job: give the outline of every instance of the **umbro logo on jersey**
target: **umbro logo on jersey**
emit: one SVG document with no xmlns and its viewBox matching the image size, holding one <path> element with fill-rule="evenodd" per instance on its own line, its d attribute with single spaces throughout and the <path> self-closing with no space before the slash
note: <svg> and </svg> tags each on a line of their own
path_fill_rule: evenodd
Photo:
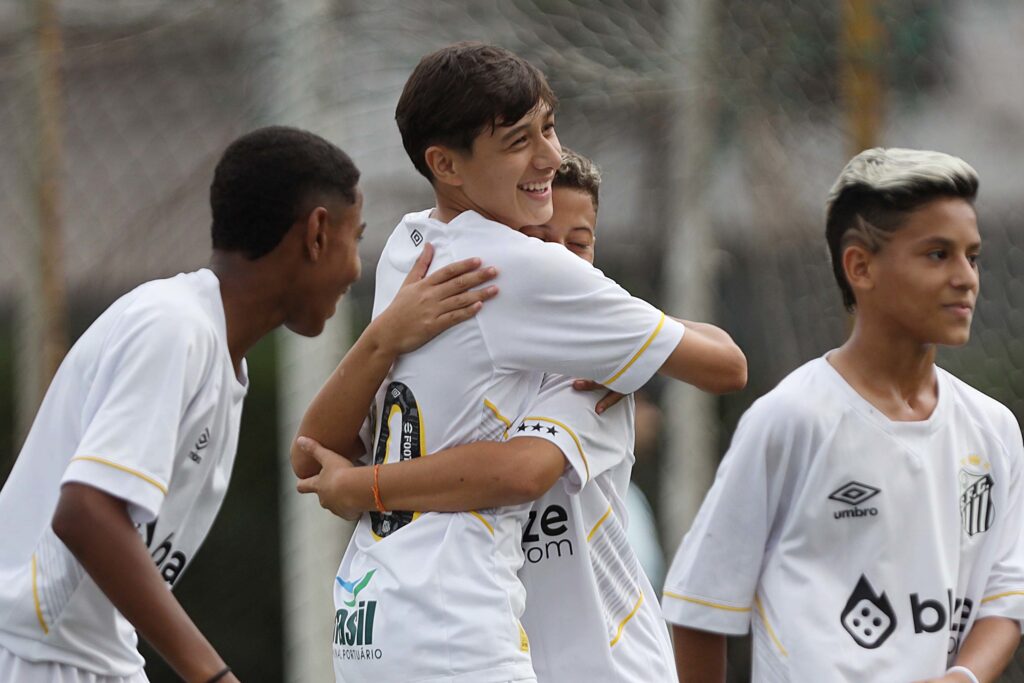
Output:
<svg viewBox="0 0 1024 683">
<path fill-rule="evenodd" d="M 860 508 L 861 504 L 879 494 L 881 490 L 872 486 L 851 480 L 831 493 L 828 497 L 831 500 L 843 503 L 850 507 L 834 511 L 834 519 L 865 517 L 878 515 L 878 509 L 874 507 Z"/>
<path fill-rule="evenodd" d="M 555 426 L 537 421 L 532 422 L 524 421 L 516 429 L 517 433 L 525 432 L 528 434 L 537 432 L 554 436 L 559 433 Z"/>
<path fill-rule="evenodd" d="M 414 246 L 419 246 L 423 241 L 423 236 L 418 230 L 414 229 L 410 234 L 410 238 Z"/>
<path fill-rule="evenodd" d="M 963 529 L 970 536 L 985 532 L 992 526 L 995 515 L 993 496 L 994 479 L 989 472 L 992 466 L 977 455 L 970 455 L 962 461 L 958 477 L 960 491 L 959 504 Z"/>
<path fill-rule="evenodd" d="M 203 431 L 189 453 L 190 459 L 197 463 L 200 463 L 202 459 L 202 451 L 209 445 L 210 439 L 210 430 L 207 426 Z"/>
<path fill-rule="evenodd" d="M 840 618 L 843 626 L 857 644 L 866 649 L 875 649 L 884 643 L 896 628 L 896 615 L 885 593 L 878 594 L 863 574 L 859 580 L 848 600 Z"/>
</svg>

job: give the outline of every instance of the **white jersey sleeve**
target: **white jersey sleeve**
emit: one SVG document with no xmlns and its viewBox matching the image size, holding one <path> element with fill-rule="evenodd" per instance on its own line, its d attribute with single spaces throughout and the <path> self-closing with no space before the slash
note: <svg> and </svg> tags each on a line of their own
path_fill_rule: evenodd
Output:
<svg viewBox="0 0 1024 683">
<path fill-rule="evenodd" d="M 191 321 L 152 305 L 139 306 L 126 310 L 105 341 L 82 410 L 82 436 L 61 481 L 84 483 L 129 502 L 129 511 L 136 523 L 148 523 L 158 516 L 169 487 L 182 419 L 188 405 L 198 388 L 215 342 L 214 338 L 207 339 Z"/>
<path fill-rule="evenodd" d="M 1007 410 L 1006 419 L 1007 425 L 1003 437 L 1012 469 L 1008 491 L 1007 512 L 1000 518 L 1005 521 L 1001 526 L 998 551 L 986 584 L 977 618 L 1001 616 L 1017 620 L 1024 626 L 1024 554 L 1024 526 L 1020 522 L 1024 517 L 1024 448 L 1019 427 L 1011 414 Z"/>
<path fill-rule="evenodd" d="M 516 370 L 541 370 L 573 377 L 591 378 L 621 393 L 635 392 L 655 374 L 682 338 L 685 327 L 648 303 L 631 295 L 592 266 L 561 247 L 530 239 L 510 256 L 505 267 L 518 270 L 523 276 L 497 279 L 500 294 L 483 309 L 477 318 L 495 366 Z"/>
<path fill-rule="evenodd" d="M 509 438 L 524 437 L 544 438 L 557 445 L 562 450 L 568 464 L 566 475 L 563 480 L 569 494 L 578 493 L 587 482 L 617 465 L 631 454 L 626 444 L 632 444 L 632 419 L 618 419 L 615 414 L 632 410 L 632 397 L 627 397 L 601 415 L 595 413 L 595 407 L 604 392 L 582 392 L 572 388 L 573 378 L 557 375 L 546 375 L 537 398 L 525 414 L 512 428 Z"/>
<path fill-rule="evenodd" d="M 756 403 L 742 418 L 730 446 L 718 470 L 714 484 L 706 497 L 690 530 L 684 538 L 668 572 L 663 593 L 663 614 L 670 623 L 712 632 L 736 635 L 747 633 L 756 599 L 756 592 L 769 539 L 776 518 L 782 514 L 781 506 L 787 466 L 794 452 L 809 449 L 809 435 L 801 432 L 778 405 L 770 405 L 762 400 Z"/>
</svg>

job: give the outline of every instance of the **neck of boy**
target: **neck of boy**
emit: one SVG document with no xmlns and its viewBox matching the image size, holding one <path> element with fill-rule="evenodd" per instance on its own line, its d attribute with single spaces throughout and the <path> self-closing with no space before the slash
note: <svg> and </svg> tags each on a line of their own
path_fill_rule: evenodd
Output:
<svg viewBox="0 0 1024 683">
<path fill-rule="evenodd" d="M 924 421 L 933 413 L 938 401 L 938 387 L 935 366 L 936 348 L 934 344 L 923 344 L 904 335 L 886 333 L 881 326 L 864 324 L 858 315 L 851 336 L 839 349 L 828 356 L 827 360 L 856 391 L 889 419 L 895 421 Z"/>
<path fill-rule="evenodd" d="M 278 282 L 279 275 L 274 268 L 267 267 L 266 259 L 250 260 L 240 253 L 215 250 L 208 267 L 218 277 L 224 310 L 228 350 L 236 375 L 240 375 L 242 360 L 250 348 L 265 335 L 283 323 L 286 314 L 274 293 L 282 291 L 282 283 Z"/>
<path fill-rule="evenodd" d="M 486 219 L 505 224 L 502 221 L 480 207 L 465 194 L 459 186 L 438 185 L 435 189 L 436 206 L 431 213 L 431 218 L 446 223 L 450 222 L 463 212 L 474 211 Z"/>
</svg>

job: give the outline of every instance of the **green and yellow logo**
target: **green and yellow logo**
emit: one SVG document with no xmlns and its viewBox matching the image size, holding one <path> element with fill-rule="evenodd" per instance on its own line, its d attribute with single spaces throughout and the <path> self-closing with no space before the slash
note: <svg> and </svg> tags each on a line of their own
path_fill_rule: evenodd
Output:
<svg viewBox="0 0 1024 683">
<path fill-rule="evenodd" d="M 371 581 L 376 570 L 369 571 L 363 576 L 357 580 L 347 581 L 339 576 L 336 580 L 343 590 L 352 595 L 351 600 L 342 600 L 346 608 L 336 610 L 334 641 L 335 645 L 354 646 L 365 646 L 372 645 L 373 639 L 373 625 L 377 602 L 373 600 L 366 601 L 358 599 L 359 593 L 363 591 Z"/>
</svg>

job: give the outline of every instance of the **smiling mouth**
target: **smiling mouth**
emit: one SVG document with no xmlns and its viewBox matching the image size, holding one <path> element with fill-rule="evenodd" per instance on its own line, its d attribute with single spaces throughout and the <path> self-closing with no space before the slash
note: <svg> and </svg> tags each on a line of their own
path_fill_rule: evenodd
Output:
<svg viewBox="0 0 1024 683">
<path fill-rule="evenodd" d="M 549 192 L 551 188 L 551 179 L 539 182 L 524 183 L 517 185 L 518 189 L 533 195 L 542 196 Z"/>
</svg>

